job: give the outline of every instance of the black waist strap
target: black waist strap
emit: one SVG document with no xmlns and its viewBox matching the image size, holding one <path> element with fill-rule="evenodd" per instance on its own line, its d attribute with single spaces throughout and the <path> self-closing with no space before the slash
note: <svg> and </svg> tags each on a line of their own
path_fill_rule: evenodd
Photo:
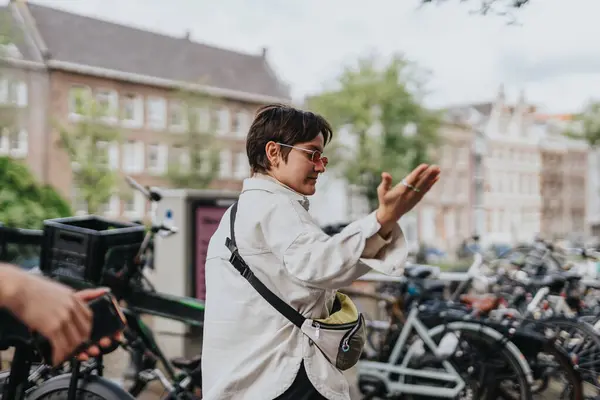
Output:
<svg viewBox="0 0 600 400">
<path fill-rule="evenodd" d="M 232 207 L 230 213 L 230 234 L 231 238 L 226 239 L 226 245 L 232 254 L 229 261 L 248 282 L 254 287 L 257 292 L 279 312 L 297 327 L 301 328 L 306 318 L 276 295 L 261 282 L 254 274 L 239 253 L 236 243 L 234 229 L 235 222 L 237 211 L 238 201 Z"/>
</svg>

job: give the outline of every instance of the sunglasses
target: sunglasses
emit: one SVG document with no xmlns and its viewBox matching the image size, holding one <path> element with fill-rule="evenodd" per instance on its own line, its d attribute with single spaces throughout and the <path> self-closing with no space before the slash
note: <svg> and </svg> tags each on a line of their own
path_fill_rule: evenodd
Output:
<svg viewBox="0 0 600 400">
<path fill-rule="evenodd" d="M 322 152 L 321 152 L 317 150 L 311 150 L 299 147 L 289 145 L 281 143 L 277 143 L 278 145 L 302 151 L 310 154 L 310 160 L 315 164 L 323 163 L 323 167 L 326 167 L 328 163 L 328 158 L 324 156 L 323 156 Z"/>
</svg>

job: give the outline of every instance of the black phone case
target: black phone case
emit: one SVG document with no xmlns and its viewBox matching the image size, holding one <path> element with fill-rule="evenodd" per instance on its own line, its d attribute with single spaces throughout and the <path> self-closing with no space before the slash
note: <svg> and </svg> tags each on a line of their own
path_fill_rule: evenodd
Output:
<svg viewBox="0 0 600 400">
<path fill-rule="evenodd" d="M 124 329 L 125 322 L 120 311 L 115 304 L 113 296 L 109 293 L 103 295 L 88 302 L 93 315 L 92 331 L 89 340 L 78 347 L 65 361 L 75 356 L 105 337 L 109 337 Z M 48 364 L 52 364 L 52 355 L 53 357 L 52 347 L 49 341 L 40 335 L 36 335 L 36 346 L 44 362 Z"/>
</svg>

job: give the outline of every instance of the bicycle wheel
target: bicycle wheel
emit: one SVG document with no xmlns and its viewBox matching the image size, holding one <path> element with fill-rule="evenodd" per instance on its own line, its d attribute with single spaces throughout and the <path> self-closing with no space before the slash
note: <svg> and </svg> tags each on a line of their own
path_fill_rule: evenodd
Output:
<svg viewBox="0 0 600 400">
<path fill-rule="evenodd" d="M 522 354 L 513 343 L 505 341 L 502 335 L 498 332 L 481 324 L 456 322 L 431 328 L 428 332 L 435 343 L 439 344 L 443 336 L 448 332 L 456 332 L 460 338 L 454 353 L 448 360 L 456 371 L 462 376 L 466 385 L 457 398 L 462 399 L 501 399 L 532 400 L 533 396 L 530 388 L 531 374 L 529 367 L 522 359 Z M 432 385 L 433 382 L 423 378 L 404 376 L 405 383 L 416 385 Z M 418 344 L 412 344 L 406 355 L 407 359 L 402 362 L 408 365 L 414 364 L 410 357 L 415 357 L 414 363 L 420 364 L 415 354 Z M 407 400 L 425 400 L 431 397 L 415 395 L 403 395 Z M 424 369 L 436 370 L 437 368 L 428 367 Z"/>
<path fill-rule="evenodd" d="M 584 394 L 583 380 L 567 353 L 560 347 L 555 344 L 550 344 L 544 347 L 543 351 L 527 359 L 532 369 L 534 376 L 534 382 L 532 389 L 534 399 L 544 399 L 583 400 L 586 398 Z"/>
<path fill-rule="evenodd" d="M 114 383 L 96 375 L 92 375 L 84 379 L 83 378 L 78 381 L 77 400 L 132 400 L 135 398 L 123 389 Z M 53 378 L 41 384 L 28 395 L 27 400 L 67 400 L 71 378 L 71 374 L 65 374 Z"/>
<path fill-rule="evenodd" d="M 561 347 L 565 351 L 575 368 L 581 376 L 584 383 L 584 392 L 585 396 L 597 396 L 600 392 L 597 388 L 600 388 L 600 338 L 591 325 L 580 319 L 570 319 L 566 317 L 557 316 L 538 321 L 529 321 L 526 326 L 546 335 L 552 335 L 556 337 L 556 345 Z"/>
</svg>

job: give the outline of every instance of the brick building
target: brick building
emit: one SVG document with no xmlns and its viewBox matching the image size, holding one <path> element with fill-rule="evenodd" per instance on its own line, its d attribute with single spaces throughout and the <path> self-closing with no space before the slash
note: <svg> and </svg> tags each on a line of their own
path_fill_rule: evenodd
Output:
<svg viewBox="0 0 600 400">
<path fill-rule="evenodd" d="M 22 1 L 12 1 L 7 8 L 14 23 L 25 37 L 15 46 L 29 57 L 40 77 L 34 82 L 30 78 L 27 90 L 29 94 L 28 112 L 31 120 L 25 136 L 28 162 L 40 180 L 51 184 L 73 201 L 78 210 L 82 208 L 76 200 L 77 188 L 73 187 L 71 166 L 67 154 L 58 147 L 59 135 L 57 126 L 67 126 L 81 120 L 79 102 L 83 94 L 90 95 L 107 109 L 106 122 L 118 128 L 123 136 L 122 143 L 109 143 L 107 149 L 111 168 L 132 176 L 142 184 L 167 185 L 164 175 L 171 162 L 185 163 L 189 156 L 185 149 L 175 143 L 184 131 L 187 118 L 184 105 L 178 95 L 182 90 L 195 91 L 208 95 L 211 100 L 207 105 L 189 111 L 197 113 L 201 126 L 217 135 L 221 143 L 219 176 L 213 186 L 221 188 L 238 189 L 242 179 L 250 175 L 245 149 L 245 137 L 254 112 L 261 105 L 272 102 L 290 102 L 289 89 L 278 78 L 269 66 L 266 48 L 259 54 L 246 54 L 200 44 L 189 39 L 189 35 L 174 37 L 143 30 Z M 145 200 L 136 194 L 126 199 L 114 196 L 106 207 L 107 215 L 139 218 L 145 214 Z"/>
</svg>

